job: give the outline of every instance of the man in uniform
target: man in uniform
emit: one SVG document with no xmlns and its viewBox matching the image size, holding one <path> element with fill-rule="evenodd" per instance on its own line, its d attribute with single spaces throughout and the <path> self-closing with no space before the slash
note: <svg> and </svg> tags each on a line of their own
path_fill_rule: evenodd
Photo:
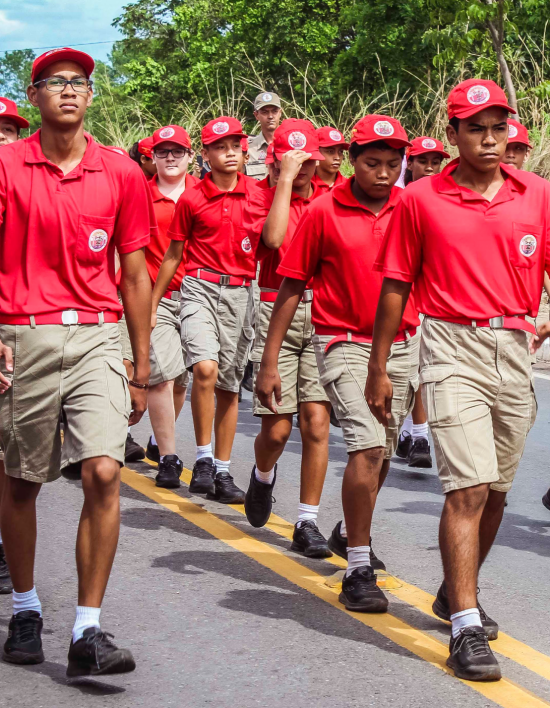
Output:
<svg viewBox="0 0 550 708">
<path fill-rule="evenodd" d="M 262 92 L 255 98 L 254 105 L 254 115 L 260 125 L 260 133 L 256 136 L 249 139 L 249 159 L 246 169 L 246 174 L 257 180 L 263 180 L 267 175 L 267 168 L 265 164 L 268 146 L 272 143 L 275 130 L 279 126 L 282 114 L 280 98 L 277 94 L 270 92 Z"/>
<path fill-rule="evenodd" d="M 44 662 L 41 637 L 42 609 L 34 584 L 34 562 L 36 542 L 36 500 L 42 484 L 57 479 L 63 469 L 81 475 L 84 503 L 77 538 L 78 603 L 68 659 L 68 676 L 126 672 L 136 667 L 130 651 L 117 648 L 106 633 L 100 630 L 99 615 L 117 545 L 120 524 L 119 489 L 128 419 L 136 424 L 145 410 L 149 374 L 150 288 L 143 251 L 156 227 L 148 190 L 142 172 L 125 157 L 99 145 L 83 129 L 84 115 L 92 100 L 93 58 L 82 52 L 63 47 L 36 58 L 27 92 L 30 103 L 39 109 L 43 126 L 34 136 L 0 148 L 0 357 L 4 360 L 0 381 L 0 433 L 6 475 L 1 514 L 3 538 L 13 583 L 13 613 L 2 659 L 16 665 Z M 122 310 L 116 293 L 114 255 L 115 246 L 121 258 L 121 290 L 134 352 L 134 381 L 129 384 L 122 361 L 117 322 Z M 61 447 L 60 413 L 64 421 L 64 441 Z"/>
<path fill-rule="evenodd" d="M 412 286 L 417 307 L 425 316 L 422 325 L 420 377 L 424 405 L 433 436 L 436 458 L 445 497 L 439 536 L 445 578 L 432 608 L 436 615 L 453 623 L 448 664 L 459 678 L 473 680 L 499 680 L 501 670 L 486 640 L 497 638 L 498 624 L 484 613 L 477 600 L 478 573 L 493 544 L 501 522 L 507 494 L 512 484 L 536 410 L 527 333 L 535 330 L 525 317 L 537 315 L 545 270 L 550 267 L 548 240 L 550 184 L 537 176 L 501 163 L 508 141 L 508 112 L 512 111 L 503 92 L 493 81 L 470 79 L 457 85 L 449 94 L 447 138 L 460 155 L 431 179 L 421 179 L 406 188 L 394 213 L 375 267 L 385 275 L 377 311 L 366 398 L 375 416 L 385 426 L 393 390 L 385 370 L 388 353 Z"/>
</svg>

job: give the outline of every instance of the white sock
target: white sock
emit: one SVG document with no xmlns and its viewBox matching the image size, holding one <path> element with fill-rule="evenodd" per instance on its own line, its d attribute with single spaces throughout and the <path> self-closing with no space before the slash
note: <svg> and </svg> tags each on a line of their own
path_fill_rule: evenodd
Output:
<svg viewBox="0 0 550 708">
<path fill-rule="evenodd" d="M 405 432 L 411 434 L 411 433 L 413 426 L 412 415 L 409 415 L 405 420 L 401 428 L 400 435 L 401 438 Z"/>
<path fill-rule="evenodd" d="M 13 612 L 14 615 L 22 611 L 33 611 L 38 612 L 42 617 L 42 608 L 35 587 L 33 587 L 30 591 L 19 593 L 12 590 Z"/>
<path fill-rule="evenodd" d="M 340 531 L 340 535 L 345 538 L 347 538 L 347 529 L 345 519 L 344 517 L 341 522 Z"/>
<path fill-rule="evenodd" d="M 202 446 L 197 446 L 196 459 L 197 461 L 201 459 L 209 457 L 213 460 L 213 456 L 212 443 Z"/>
<path fill-rule="evenodd" d="M 269 485 L 273 483 L 275 475 L 274 467 L 267 472 L 263 472 L 259 470 L 257 466 L 255 468 L 255 476 L 258 481 Z"/>
<path fill-rule="evenodd" d="M 154 432 L 152 432 L 150 440 L 151 444 L 156 446 L 158 445 L 156 440 Z"/>
<path fill-rule="evenodd" d="M 90 627 L 95 627 L 100 628 L 100 624 L 99 620 L 101 608 L 82 606 L 77 606 L 75 623 L 72 632 L 73 642 L 75 642 L 82 638 L 84 630 Z"/>
<path fill-rule="evenodd" d="M 311 520 L 315 522 L 317 521 L 318 514 L 319 510 L 319 505 L 309 505 L 301 502 L 299 503 L 298 512 L 297 525 L 300 526 L 302 522 Z"/>
<path fill-rule="evenodd" d="M 459 635 L 461 629 L 468 627 L 477 627 L 482 628 L 482 624 L 479 609 L 477 608 L 472 608 L 451 615 L 450 617 L 452 624 L 452 637 L 455 638 Z"/>
<path fill-rule="evenodd" d="M 413 442 L 419 438 L 423 438 L 428 439 L 428 433 L 429 427 L 427 421 L 426 423 L 417 425 L 413 424 L 412 427 L 412 433 Z"/>
<path fill-rule="evenodd" d="M 216 474 L 229 474 L 230 462 L 230 460 L 226 461 L 218 460 L 220 459 L 215 459 L 214 461 L 216 469 Z"/>
<path fill-rule="evenodd" d="M 347 548 L 348 556 L 348 564 L 346 572 L 346 576 L 348 575 L 357 568 L 371 565 L 370 560 L 370 546 L 359 546 L 357 547 Z"/>
</svg>

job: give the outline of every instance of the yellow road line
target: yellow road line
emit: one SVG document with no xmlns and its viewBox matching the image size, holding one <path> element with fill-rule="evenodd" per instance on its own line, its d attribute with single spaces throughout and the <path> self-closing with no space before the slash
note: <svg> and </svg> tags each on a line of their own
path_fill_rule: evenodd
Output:
<svg viewBox="0 0 550 708">
<path fill-rule="evenodd" d="M 325 585 L 326 578 L 295 561 L 277 549 L 250 536 L 194 503 L 169 490 L 157 488 L 152 480 L 128 468 L 122 468 L 122 481 L 148 498 L 192 523 L 224 543 L 254 560 L 297 586 L 302 588 L 358 621 L 441 670 L 452 675 L 445 662 L 448 655 L 447 646 L 430 636 L 388 613 L 383 615 L 350 613 L 338 602 L 338 592 Z M 475 691 L 504 708 L 541 708 L 550 704 L 507 678 L 495 683 L 476 683 L 458 679 Z"/>
</svg>

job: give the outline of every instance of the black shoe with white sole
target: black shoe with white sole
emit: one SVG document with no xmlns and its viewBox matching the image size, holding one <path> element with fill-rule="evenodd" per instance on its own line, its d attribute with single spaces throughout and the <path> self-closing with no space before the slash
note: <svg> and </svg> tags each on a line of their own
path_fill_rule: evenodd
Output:
<svg viewBox="0 0 550 708">
<path fill-rule="evenodd" d="M 341 534 L 341 521 L 339 521 L 334 528 L 328 540 L 328 547 L 334 554 L 346 560 L 347 560 L 347 537 L 343 537 Z"/>
<path fill-rule="evenodd" d="M 41 635 L 43 624 L 43 620 L 38 612 L 29 610 L 20 612 L 12 616 L 9 624 L 8 637 L 4 645 L 2 658 L 5 662 L 22 665 L 37 664 L 44 662 Z"/>
<path fill-rule="evenodd" d="M 263 483 L 256 478 L 256 466 L 254 465 L 251 475 L 249 486 L 245 496 L 245 513 L 250 524 L 254 527 L 259 528 L 265 526 L 271 514 L 273 502 L 273 498 L 272 493 L 275 485 L 277 473 L 277 465 L 275 465 L 273 482 L 270 484 Z"/>
<path fill-rule="evenodd" d="M 419 437 L 412 444 L 408 458 L 408 467 L 421 468 L 427 469 L 432 468 L 432 460 L 428 438 Z"/>
<path fill-rule="evenodd" d="M 456 638 L 451 638 L 449 647 L 450 655 L 446 663 L 452 669 L 457 677 L 472 681 L 495 681 L 501 679 L 501 671 L 498 663 L 489 646 L 487 636 L 482 627 L 465 627 Z"/>
<path fill-rule="evenodd" d="M 224 504 L 244 504 L 245 500 L 245 492 L 238 487 L 234 482 L 233 478 L 229 473 L 226 472 L 222 473 L 217 473 L 214 479 L 215 491 L 207 493 L 206 498 Z"/>
<path fill-rule="evenodd" d="M 353 611 L 373 613 L 382 613 L 387 611 L 388 605 L 388 600 L 380 588 L 376 585 L 376 576 L 373 569 L 369 566 L 363 566 L 353 570 L 349 575 L 345 575 L 342 582 L 342 592 L 340 593 L 339 600 L 348 610 Z"/>
<path fill-rule="evenodd" d="M 68 677 L 93 676 L 109 674 L 127 673 L 133 671 L 136 665 L 131 652 L 126 649 L 120 649 L 111 641 L 113 635 L 102 631 L 96 627 L 91 627 L 84 630 L 83 637 L 75 642 L 71 641 L 68 656 L 68 667 L 66 673 Z"/>
<path fill-rule="evenodd" d="M 202 494 L 215 493 L 215 485 L 214 480 L 216 473 L 214 461 L 211 457 L 205 457 L 196 461 L 193 468 L 191 481 L 189 487 L 189 492 L 196 494 Z"/>
<path fill-rule="evenodd" d="M 297 522 L 294 528 L 292 544 L 290 550 L 302 554 L 306 557 L 313 558 L 327 558 L 332 556 L 332 552 L 330 551 L 326 540 L 319 530 L 316 523 L 312 520 Z"/>
<path fill-rule="evenodd" d="M 184 466 L 178 456 L 174 454 L 175 455 L 165 455 L 162 461 L 159 462 L 158 469 L 158 473 L 155 478 L 156 487 L 169 488 L 167 489 L 179 488 L 181 484 L 180 477 Z"/>
<path fill-rule="evenodd" d="M 449 604 L 446 589 L 445 582 L 443 582 L 438 590 L 436 598 L 432 605 L 432 610 L 436 616 L 443 620 L 450 622 L 451 621 Z M 498 637 L 499 626 L 496 621 L 489 617 L 478 602 L 477 607 L 480 613 L 481 622 L 489 641 L 495 641 Z"/>
</svg>

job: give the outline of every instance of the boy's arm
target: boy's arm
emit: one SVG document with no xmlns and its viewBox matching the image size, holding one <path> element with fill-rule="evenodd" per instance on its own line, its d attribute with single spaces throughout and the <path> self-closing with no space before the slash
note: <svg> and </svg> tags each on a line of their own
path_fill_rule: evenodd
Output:
<svg viewBox="0 0 550 708">
<path fill-rule="evenodd" d="M 170 283 L 174 277 L 182 260 L 183 254 L 184 241 L 180 241 L 172 240 L 166 252 L 158 273 L 156 281 L 153 289 L 151 310 L 152 316 L 151 326 L 154 328 L 153 317 L 156 322 L 156 314 L 159 303 L 161 299 L 167 290 Z"/>
</svg>

